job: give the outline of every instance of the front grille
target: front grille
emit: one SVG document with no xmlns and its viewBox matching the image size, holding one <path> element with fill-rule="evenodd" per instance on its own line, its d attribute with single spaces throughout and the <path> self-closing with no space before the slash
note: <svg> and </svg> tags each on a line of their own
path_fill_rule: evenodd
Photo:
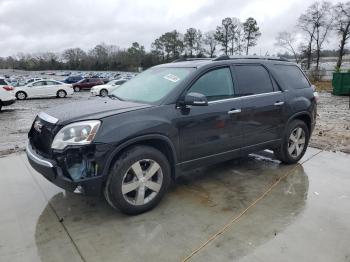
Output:
<svg viewBox="0 0 350 262">
<path fill-rule="evenodd" d="M 34 120 L 34 121 L 28 136 L 31 144 L 34 148 L 42 154 L 46 156 L 47 156 L 51 155 L 51 145 L 53 140 L 56 133 L 57 126 L 54 124 L 45 121 L 38 117 Z M 38 129 L 40 129 L 40 132 L 37 130 Z M 37 127 L 40 126 L 40 128 Z M 36 128 L 35 127 L 36 124 Z"/>
</svg>

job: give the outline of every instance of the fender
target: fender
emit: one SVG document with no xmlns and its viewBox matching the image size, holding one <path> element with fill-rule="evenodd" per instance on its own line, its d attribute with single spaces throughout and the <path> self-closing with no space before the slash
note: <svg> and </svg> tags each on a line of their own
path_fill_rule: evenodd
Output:
<svg viewBox="0 0 350 262">
<path fill-rule="evenodd" d="M 310 124 L 309 128 L 313 127 L 312 126 L 312 116 L 310 112 L 306 111 L 303 111 L 296 113 L 289 117 L 287 121 L 287 124 L 285 125 L 285 129 L 291 121 L 299 116 L 304 115 L 308 116 L 310 119 Z M 311 129 L 310 132 L 311 134 Z"/>
<path fill-rule="evenodd" d="M 172 142 L 167 136 L 159 134 L 150 134 L 148 135 L 143 135 L 130 139 L 116 147 L 109 156 L 104 167 L 103 172 L 102 171 L 103 176 L 106 176 L 114 158 L 119 153 L 124 149 L 129 146 L 138 142 L 146 141 L 152 139 L 156 139 L 161 140 L 167 143 L 168 146 L 170 147 L 172 156 L 174 161 L 174 164 L 172 168 L 176 168 L 177 164 L 177 157 L 175 148 Z"/>
</svg>

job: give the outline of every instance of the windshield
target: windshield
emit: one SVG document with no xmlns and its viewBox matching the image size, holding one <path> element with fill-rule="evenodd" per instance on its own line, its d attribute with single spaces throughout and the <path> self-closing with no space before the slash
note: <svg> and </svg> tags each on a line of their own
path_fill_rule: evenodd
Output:
<svg viewBox="0 0 350 262">
<path fill-rule="evenodd" d="M 113 92 L 112 91 L 112 95 L 122 100 L 128 100 L 140 102 L 151 103 L 158 101 L 166 96 L 171 91 L 177 86 L 178 86 L 185 77 L 195 69 L 193 68 L 167 68 L 161 67 L 159 68 L 153 68 L 149 69 L 138 75 L 134 78 L 126 82 Z"/>
</svg>

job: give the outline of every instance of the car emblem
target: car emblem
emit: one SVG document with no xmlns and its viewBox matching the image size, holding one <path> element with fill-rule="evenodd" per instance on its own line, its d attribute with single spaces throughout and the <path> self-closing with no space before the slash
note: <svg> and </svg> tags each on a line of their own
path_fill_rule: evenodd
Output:
<svg viewBox="0 0 350 262">
<path fill-rule="evenodd" d="M 41 132 L 41 130 L 42 126 L 43 126 L 39 120 L 38 120 L 34 122 L 34 126 L 33 126 L 35 130 L 39 132 L 40 134 Z"/>
</svg>

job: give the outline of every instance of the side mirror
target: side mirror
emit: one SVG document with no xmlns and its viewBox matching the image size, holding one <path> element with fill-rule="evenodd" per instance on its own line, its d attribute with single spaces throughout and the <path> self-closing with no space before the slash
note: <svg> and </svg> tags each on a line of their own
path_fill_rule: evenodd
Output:
<svg viewBox="0 0 350 262">
<path fill-rule="evenodd" d="M 207 99 L 205 95 L 198 93 L 192 92 L 187 94 L 186 95 L 183 103 L 184 105 L 199 106 L 207 106 L 208 104 L 208 103 Z"/>
</svg>

